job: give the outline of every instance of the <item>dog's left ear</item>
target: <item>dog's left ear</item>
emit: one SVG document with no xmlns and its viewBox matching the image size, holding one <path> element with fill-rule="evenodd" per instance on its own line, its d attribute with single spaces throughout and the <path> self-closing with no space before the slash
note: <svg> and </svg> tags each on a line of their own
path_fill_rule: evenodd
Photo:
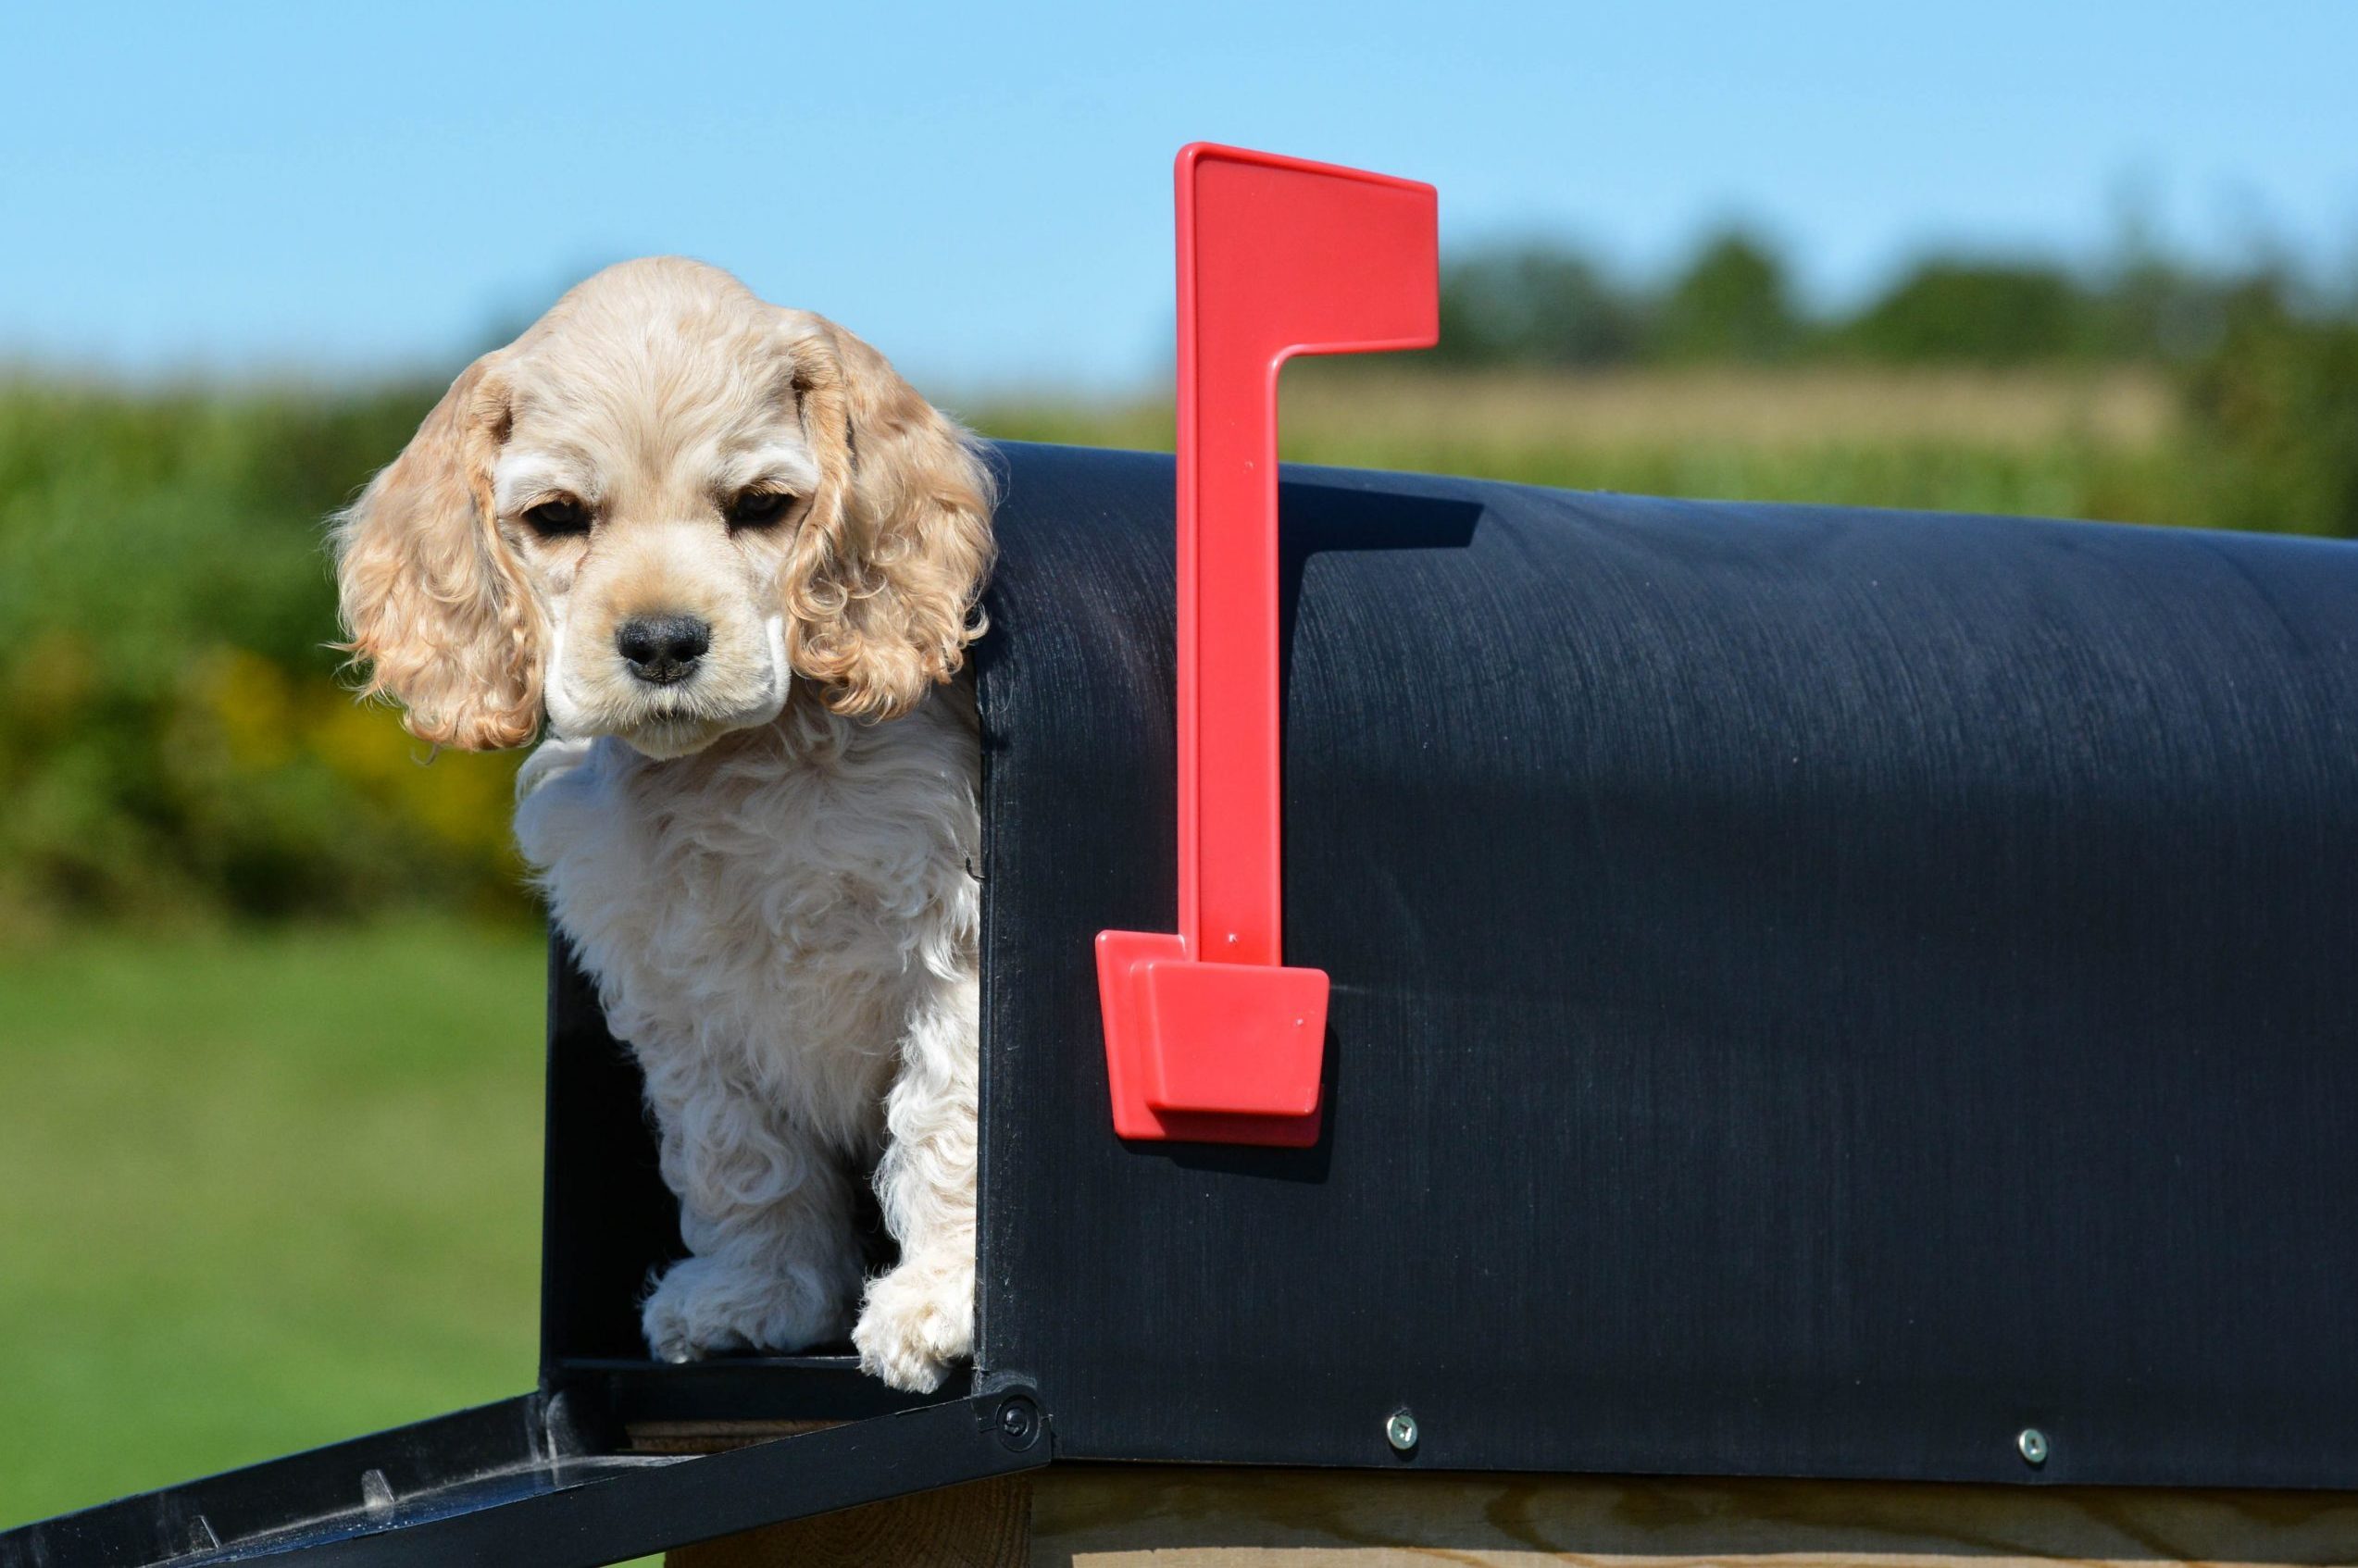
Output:
<svg viewBox="0 0 2358 1568">
<path fill-rule="evenodd" d="M 481 357 L 459 376 L 403 452 L 335 521 L 331 535 L 345 640 L 337 644 L 366 670 L 364 695 L 391 697 L 404 706 L 404 726 L 424 740 L 465 750 L 498 750 L 529 742 L 540 725 L 542 692 L 539 616 L 520 566 L 494 526 L 491 467 L 509 419 L 506 390 L 497 352 Z"/>
<path fill-rule="evenodd" d="M 802 422 L 822 476 L 787 563 L 782 585 L 790 661 L 796 672 L 822 685 L 829 707 L 850 716 L 882 720 L 905 712 L 961 667 L 965 645 L 984 629 L 977 604 L 993 554 L 989 523 L 992 489 L 975 439 L 932 407 L 870 345 L 830 322 L 800 313 L 783 313 Z"/>
</svg>

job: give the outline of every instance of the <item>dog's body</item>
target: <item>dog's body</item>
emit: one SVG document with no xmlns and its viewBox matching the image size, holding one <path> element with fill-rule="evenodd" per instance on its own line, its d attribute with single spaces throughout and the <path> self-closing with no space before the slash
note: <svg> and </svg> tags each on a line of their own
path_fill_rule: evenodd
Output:
<svg viewBox="0 0 2358 1568">
<path fill-rule="evenodd" d="M 694 1256 L 671 1269 L 645 1304 L 649 1345 L 670 1360 L 734 1348 L 798 1348 L 842 1337 L 861 1288 L 862 1246 L 853 1220 L 853 1171 L 873 1164 L 888 1228 L 903 1246 L 903 1263 L 875 1284 L 856 1337 L 864 1363 L 896 1385 L 928 1387 L 968 1347 L 973 1290 L 976 1073 L 976 735 L 951 692 L 881 728 L 803 710 L 680 761 L 654 763 L 613 740 L 544 742 L 519 778 L 518 842 L 542 873 L 554 915 L 596 978 L 610 1028 L 636 1051 L 660 1134 L 664 1178 L 681 1200 L 683 1234 Z"/>
<path fill-rule="evenodd" d="M 668 260 L 626 264 L 583 284 L 511 347 L 479 361 L 338 526 L 338 557 L 349 644 L 422 738 L 471 748 L 516 744 L 551 729 L 519 775 L 518 832 L 561 927 L 596 980 L 612 1030 L 638 1054 L 691 1255 L 666 1273 L 643 1304 L 650 1348 L 671 1360 L 737 1349 L 798 1350 L 851 1333 L 866 1368 L 901 1388 L 930 1388 L 970 1347 L 974 1296 L 979 748 L 970 694 L 954 681 L 989 557 L 987 486 L 971 442 L 909 391 L 873 350 L 819 318 L 769 308 L 714 269 Z M 866 1290 L 853 1185 L 868 1165 L 901 1261 Z"/>
</svg>

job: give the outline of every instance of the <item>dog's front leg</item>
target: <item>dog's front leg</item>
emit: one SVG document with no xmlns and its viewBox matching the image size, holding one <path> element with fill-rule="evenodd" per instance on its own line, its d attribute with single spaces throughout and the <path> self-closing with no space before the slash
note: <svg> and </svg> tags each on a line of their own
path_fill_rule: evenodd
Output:
<svg viewBox="0 0 2358 1568">
<path fill-rule="evenodd" d="M 950 1364 L 971 1354 L 975 1301 L 978 1063 L 977 987 L 972 977 L 943 981 L 919 1012 L 903 1043 L 897 1076 L 886 1101 L 887 1141 L 876 1176 L 885 1223 L 900 1245 L 901 1262 L 869 1286 L 853 1338 L 864 1369 L 896 1388 L 928 1392 L 939 1386 Z"/>
<path fill-rule="evenodd" d="M 649 1072 L 649 1090 L 661 1135 L 661 1174 L 681 1201 L 681 1231 L 692 1255 L 673 1264 L 643 1304 L 643 1327 L 651 1349 L 660 1358 L 677 1363 L 740 1348 L 793 1351 L 843 1336 L 859 1287 L 861 1258 L 852 1214 L 850 1180 L 821 1142 L 700 1060 Z"/>
</svg>

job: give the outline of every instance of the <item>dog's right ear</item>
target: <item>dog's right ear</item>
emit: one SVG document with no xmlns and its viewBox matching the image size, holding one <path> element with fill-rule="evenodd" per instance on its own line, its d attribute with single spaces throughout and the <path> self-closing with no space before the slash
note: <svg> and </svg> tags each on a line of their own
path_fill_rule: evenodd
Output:
<svg viewBox="0 0 2358 1568">
<path fill-rule="evenodd" d="M 467 750 L 492 750 L 525 744 L 540 728 L 542 669 L 540 616 L 515 554 L 497 531 L 491 467 L 510 424 L 508 394 L 496 352 L 475 362 L 457 379 L 397 459 L 375 477 L 356 503 L 335 520 L 331 536 L 345 641 L 338 644 L 365 670 L 364 696 L 387 695 L 405 707 L 405 728 L 427 741 Z"/>
<path fill-rule="evenodd" d="M 961 668 L 965 646 L 983 630 L 977 602 L 992 560 L 992 481 L 974 438 L 925 402 L 872 346 L 820 317 L 786 312 L 798 407 L 822 480 L 783 569 L 788 652 L 797 673 L 819 682 L 831 711 L 871 721 L 897 716 Z"/>
</svg>

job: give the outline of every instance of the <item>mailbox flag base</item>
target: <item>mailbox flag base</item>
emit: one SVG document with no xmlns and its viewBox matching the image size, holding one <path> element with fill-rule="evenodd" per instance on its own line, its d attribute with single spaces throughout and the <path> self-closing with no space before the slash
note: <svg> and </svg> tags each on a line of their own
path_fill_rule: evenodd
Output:
<svg viewBox="0 0 2358 1568">
<path fill-rule="evenodd" d="M 1322 1123 L 1320 1101 L 1329 980 L 1323 970 L 1191 961 L 1180 936 L 1106 930 L 1096 938 L 1096 956 L 1115 1127 L 1122 1139 L 1305 1147 L 1317 1141 Z"/>
</svg>

